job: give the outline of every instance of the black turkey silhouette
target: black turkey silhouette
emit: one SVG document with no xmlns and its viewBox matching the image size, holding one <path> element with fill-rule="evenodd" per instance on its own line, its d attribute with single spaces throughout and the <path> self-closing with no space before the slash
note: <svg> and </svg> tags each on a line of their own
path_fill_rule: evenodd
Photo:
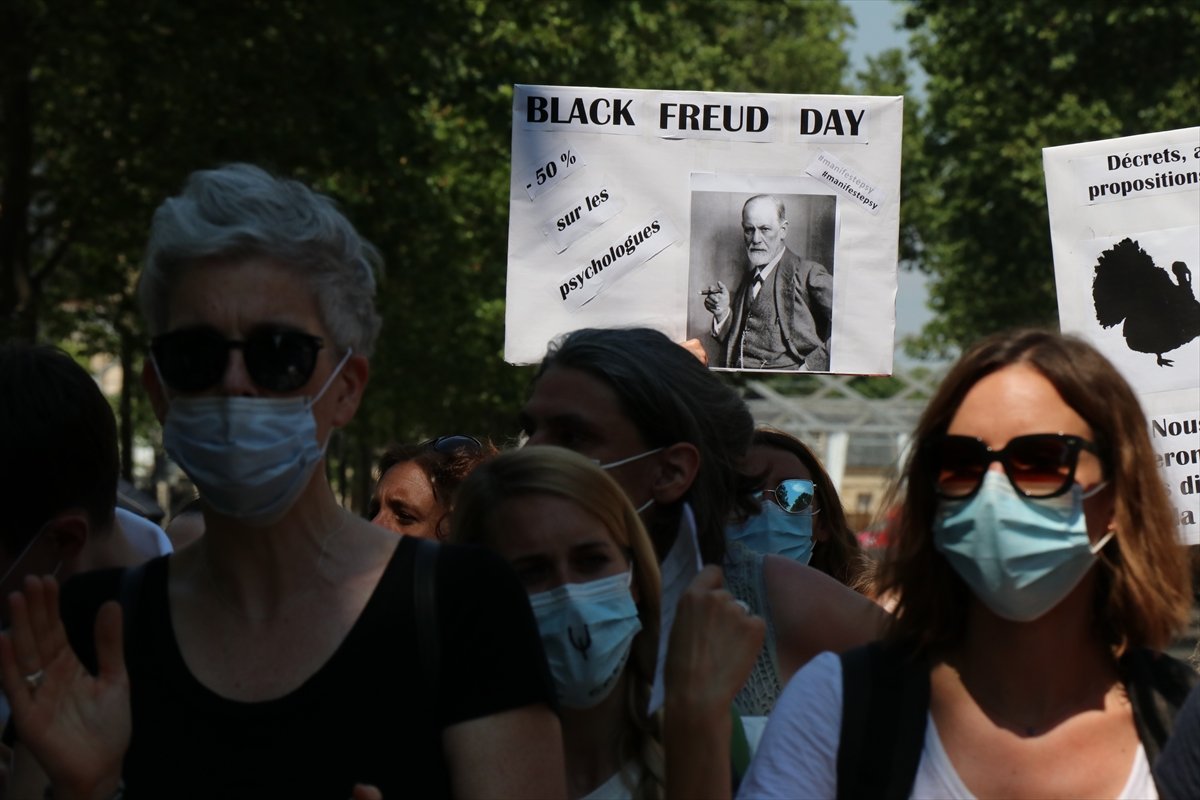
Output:
<svg viewBox="0 0 1200 800">
<path fill-rule="evenodd" d="M 1173 263 L 1174 282 L 1165 270 L 1157 266 L 1149 254 L 1135 241 L 1125 238 L 1110 249 L 1102 252 L 1094 269 L 1092 291 L 1097 320 L 1105 328 L 1110 328 L 1124 321 L 1123 335 L 1129 348 L 1134 351 L 1156 355 L 1158 366 L 1173 366 L 1173 360 L 1164 358 L 1163 354 L 1180 347 L 1200 336 L 1200 305 L 1192 291 L 1190 270 L 1181 260 Z"/>
</svg>

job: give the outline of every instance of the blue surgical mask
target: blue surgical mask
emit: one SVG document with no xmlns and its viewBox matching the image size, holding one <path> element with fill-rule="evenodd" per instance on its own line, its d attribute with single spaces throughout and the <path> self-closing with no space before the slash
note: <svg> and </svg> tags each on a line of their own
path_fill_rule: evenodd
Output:
<svg viewBox="0 0 1200 800">
<path fill-rule="evenodd" d="M 576 709 L 591 708 L 603 701 L 617 684 L 629 657 L 633 640 L 642 627 L 630 590 L 631 571 L 581 584 L 564 584 L 547 591 L 531 595 L 530 600 L 559 699 L 564 707 Z"/>
<path fill-rule="evenodd" d="M 965 500 L 941 500 L 934 522 L 934 544 L 979 600 L 998 616 L 1020 623 L 1035 620 L 1054 608 L 1075 588 L 1094 563 L 1096 555 L 1112 536 L 1112 531 L 1094 545 L 1089 540 L 1083 508 L 1084 493 L 1078 484 L 1059 497 L 1034 499 L 1019 495 L 1002 472 L 988 471 L 977 494 Z"/>
<path fill-rule="evenodd" d="M 726 532 L 728 540 L 738 541 L 756 552 L 779 555 L 796 561 L 802 564 L 808 564 L 812 556 L 813 544 L 813 518 L 811 513 L 788 514 L 773 500 L 763 501 L 761 512 L 741 523 L 728 526 Z"/>
<path fill-rule="evenodd" d="M 164 448 L 195 484 L 203 499 L 214 511 L 258 527 L 277 521 L 292 507 L 323 458 L 328 441 L 319 443 L 312 407 L 322 397 L 351 354 L 348 350 L 316 396 L 279 398 L 212 396 L 173 398 L 168 409 L 164 426 Z"/>
</svg>

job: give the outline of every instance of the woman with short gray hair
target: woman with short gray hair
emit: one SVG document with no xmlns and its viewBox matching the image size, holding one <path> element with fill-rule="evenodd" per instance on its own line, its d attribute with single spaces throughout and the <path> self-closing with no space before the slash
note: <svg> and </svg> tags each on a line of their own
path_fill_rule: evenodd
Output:
<svg viewBox="0 0 1200 800">
<path fill-rule="evenodd" d="M 373 308 L 375 251 L 327 198 L 247 164 L 194 173 L 180 196 L 168 200 L 155 214 L 139 296 L 153 337 L 143 378 L 156 414 L 164 423 L 164 448 L 199 488 L 207 532 L 192 546 L 138 570 L 90 573 L 64 587 L 61 626 L 54 580 L 31 579 L 14 599 L 12 636 L 0 639 L 0 665 L 22 744 L 43 766 L 58 796 L 106 796 L 126 784 L 131 795 L 151 797 L 348 797 L 358 783 L 376 786 L 386 796 L 553 796 L 565 792 L 560 732 L 548 673 L 525 592 L 501 560 L 490 553 L 399 538 L 338 506 L 324 473 L 324 451 L 333 431 L 351 422 L 363 397 L 379 320 Z"/>
</svg>

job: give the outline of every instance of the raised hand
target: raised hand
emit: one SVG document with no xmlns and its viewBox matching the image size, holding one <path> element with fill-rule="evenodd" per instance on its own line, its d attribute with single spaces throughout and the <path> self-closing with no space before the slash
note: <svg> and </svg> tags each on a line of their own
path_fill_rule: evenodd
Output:
<svg viewBox="0 0 1200 800">
<path fill-rule="evenodd" d="M 53 578 L 26 577 L 23 591 L 9 595 L 12 628 L 0 638 L 0 673 L 21 744 L 27 747 L 45 771 L 59 799 L 110 797 L 120 782 L 121 764 L 131 736 L 130 693 L 123 652 L 121 607 L 113 600 L 100 608 L 94 628 L 99 672 L 94 678 L 79 661 L 69 644 L 59 615 L 58 586 Z"/>
<path fill-rule="evenodd" d="M 731 783 L 731 764 L 732 700 L 745 682 L 762 647 L 765 634 L 765 621 L 748 613 L 747 608 L 723 588 L 723 572 L 718 566 L 708 565 L 693 580 L 678 602 L 669 642 L 665 670 L 666 694 L 664 728 L 667 798 L 729 798 Z"/>
<path fill-rule="evenodd" d="M 701 292 L 705 295 L 704 306 L 712 314 L 717 321 L 722 321 L 729 311 L 731 298 L 728 288 L 722 281 L 718 281 L 716 285 L 707 287 Z"/>
<path fill-rule="evenodd" d="M 665 672 L 665 686 L 669 702 L 672 697 L 680 698 L 701 714 L 726 715 L 734 697 L 744 684 L 761 650 L 765 635 L 765 622 L 760 618 L 752 615 L 724 589 L 723 574 L 719 567 L 710 564 L 697 575 L 679 601 L 669 643 Z"/>
<path fill-rule="evenodd" d="M 708 355 L 699 339 L 693 338 L 680 343 L 681 346 L 699 360 L 703 366 L 708 366 L 709 362 Z"/>
</svg>

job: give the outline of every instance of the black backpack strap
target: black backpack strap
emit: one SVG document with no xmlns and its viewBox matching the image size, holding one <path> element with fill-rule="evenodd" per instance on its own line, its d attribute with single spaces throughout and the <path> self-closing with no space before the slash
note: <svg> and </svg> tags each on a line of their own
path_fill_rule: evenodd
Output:
<svg viewBox="0 0 1200 800">
<path fill-rule="evenodd" d="M 440 643 L 436 597 L 436 575 L 439 545 L 427 539 L 417 539 L 414 558 L 413 595 L 419 657 L 426 684 L 429 688 L 431 698 L 436 699 L 439 673 Z"/>
<path fill-rule="evenodd" d="M 124 569 L 121 574 L 117 599 L 122 609 L 123 639 L 127 659 L 132 650 L 129 645 L 134 639 L 133 633 L 137 619 L 136 612 L 141 594 L 148 562 L 144 562 L 136 566 Z"/>
<path fill-rule="evenodd" d="M 1166 655 L 1139 648 L 1128 651 L 1120 660 L 1120 669 L 1133 710 L 1135 724 L 1149 763 L 1153 766 L 1167 740 L 1173 731 L 1175 716 L 1200 677 L 1188 664 Z"/>
<path fill-rule="evenodd" d="M 929 665 L 912 656 L 907 649 L 875 642 L 841 655 L 843 682 L 843 712 L 837 763 L 837 798 L 907 798 L 911 791 L 923 749 L 930 695 Z"/>
</svg>

